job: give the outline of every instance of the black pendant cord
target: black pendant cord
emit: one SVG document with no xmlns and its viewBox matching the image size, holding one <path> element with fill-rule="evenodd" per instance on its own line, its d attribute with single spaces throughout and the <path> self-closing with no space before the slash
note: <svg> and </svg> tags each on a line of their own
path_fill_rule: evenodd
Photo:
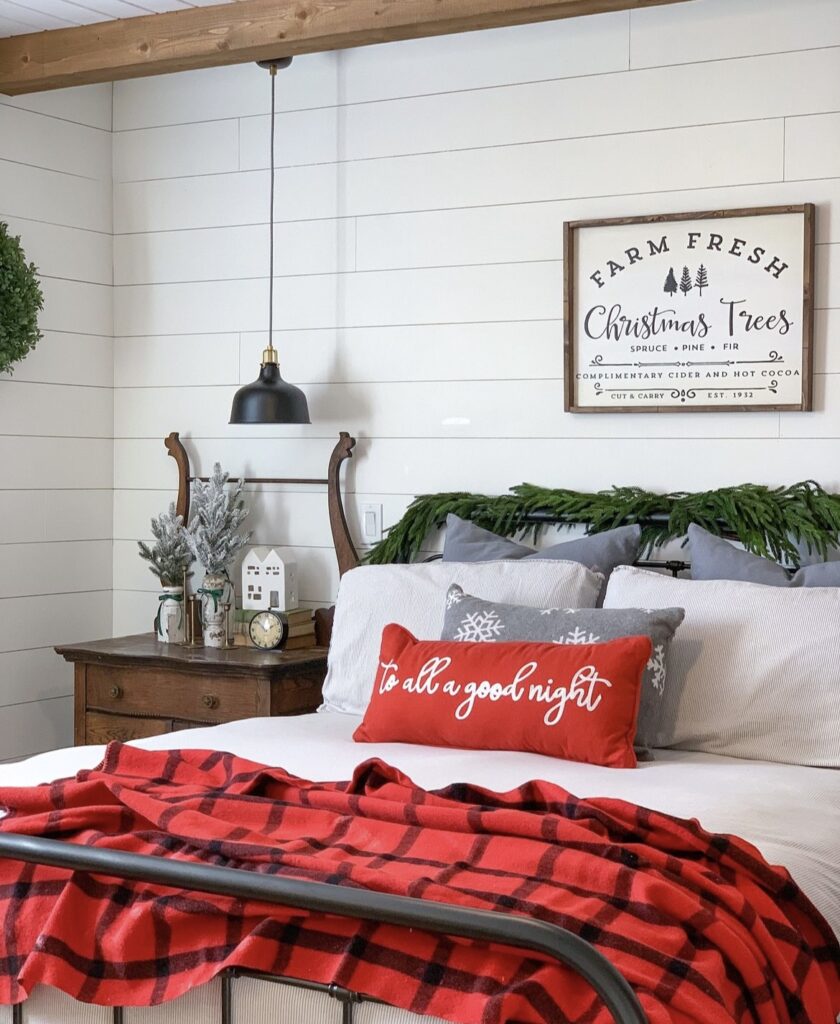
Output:
<svg viewBox="0 0 840 1024">
<path fill-rule="evenodd" d="M 268 345 L 264 347 L 258 380 L 239 388 L 232 399 L 230 424 L 307 424 L 311 422 L 306 397 L 300 389 L 285 381 L 280 374 L 278 353 L 274 346 L 275 247 L 276 165 L 276 76 L 278 71 L 287 68 L 292 62 L 292 57 L 280 57 L 257 62 L 258 66 L 269 71 L 271 78 L 270 137 L 269 265 L 268 309 Z"/>
<path fill-rule="evenodd" d="M 271 78 L 271 110 L 270 133 L 270 251 L 269 266 L 270 270 L 269 285 L 269 348 L 273 348 L 273 306 L 274 284 L 274 227 L 275 205 L 275 118 L 276 96 L 276 66 L 272 65 L 270 70 Z"/>
</svg>

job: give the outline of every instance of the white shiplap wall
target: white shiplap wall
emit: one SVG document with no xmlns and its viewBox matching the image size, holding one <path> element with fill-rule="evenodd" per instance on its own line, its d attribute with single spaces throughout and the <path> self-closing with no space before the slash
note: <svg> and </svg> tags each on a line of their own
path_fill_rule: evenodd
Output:
<svg viewBox="0 0 840 1024">
<path fill-rule="evenodd" d="M 154 582 L 135 557 L 135 540 L 171 495 L 175 472 L 160 443 L 166 432 L 180 428 L 205 471 L 213 460 L 256 475 L 320 475 L 338 429 L 350 429 L 360 440 L 349 478 L 354 523 L 360 502 L 383 502 L 387 524 L 418 491 L 453 489 L 498 491 L 523 480 L 585 488 L 631 483 L 656 488 L 702 488 L 751 480 L 778 484 L 810 477 L 840 487 L 840 4 L 832 0 L 698 0 L 690 4 L 299 58 L 278 80 L 278 318 L 283 372 L 307 390 L 314 424 L 304 428 L 233 428 L 226 421 L 235 386 L 254 377 L 265 339 L 268 77 L 251 65 L 118 84 L 115 88 L 115 631 L 147 628 Z M 573 416 L 562 413 L 562 222 L 572 218 L 802 202 L 818 203 L 816 413 Z M 336 583 L 323 494 L 299 488 L 265 495 L 254 504 L 258 539 L 298 548 L 304 599 L 321 604 L 333 598 Z"/>
<path fill-rule="evenodd" d="M 107 85 L 15 100 L 0 97 L 0 216 L 21 239 L 27 255 L 39 268 L 46 302 L 41 321 L 43 341 L 10 375 L 0 376 L 0 761 L 72 743 L 72 668 L 54 655 L 51 645 L 110 635 L 112 624 L 113 330 L 112 283 L 111 86 Z"/>
</svg>

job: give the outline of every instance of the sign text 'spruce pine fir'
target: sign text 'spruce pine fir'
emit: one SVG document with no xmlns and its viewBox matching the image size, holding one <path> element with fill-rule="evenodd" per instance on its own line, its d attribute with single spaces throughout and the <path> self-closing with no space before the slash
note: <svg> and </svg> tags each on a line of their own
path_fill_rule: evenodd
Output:
<svg viewBox="0 0 840 1024">
<path fill-rule="evenodd" d="M 571 412 L 807 410 L 811 409 L 813 308 L 814 206 L 808 205 L 573 222 L 565 224 L 565 407 Z"/>
</svg>

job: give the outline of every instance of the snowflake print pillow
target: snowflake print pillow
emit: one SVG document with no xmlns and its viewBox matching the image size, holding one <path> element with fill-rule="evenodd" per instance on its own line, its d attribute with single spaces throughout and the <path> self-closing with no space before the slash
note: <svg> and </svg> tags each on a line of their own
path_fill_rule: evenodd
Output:
<svg viewBox="0 0 840 1024">
<path fill-rule="evenodd" d="M 600 644 L 558 645 L 552 643 L 419 641 L 403 627 L 392 623 L 384 628 L 372 699 L 354 738 L 358 742 L 402 742 L 458 748 L 525 751 L 608 767 L 631 768 L 637 764 L 633 745 L 642 679 L 653 646 L 648 636 L 629 637 Z"/>
<path fill-rule="evenodd" d="M 666 679 L 666 667 L 669 645 L 684 616 L 682 608 L 644 609 L 539 609 L 482 600 L 465 593 L 459 585 L 453 584 L 448 591 L 441 639 L 472 642 L 533 641 L 562 645 L 594 644 L 629 636 L 646 635 L 652 640 L 652 653 L 644 675 L 636 738 L 636 748 L 646 749 L 654 745 L 660 723 Z"/>
</svg>

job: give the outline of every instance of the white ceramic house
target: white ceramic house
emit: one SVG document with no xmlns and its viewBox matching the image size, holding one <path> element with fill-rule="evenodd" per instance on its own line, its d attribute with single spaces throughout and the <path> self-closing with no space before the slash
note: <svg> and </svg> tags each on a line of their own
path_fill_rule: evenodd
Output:
<svg viewBox="0 0 840 1024">
<path fill-rule="evenodd" d="M 287 611 L 297 608 L 299 604 L 297 563 L 293 556 L 287 554 L 281 555 L 276 548 L 265 546 L 254 546 L 247 551 L 242 564 L 242 578 L 241 589 L 243 610 L 261 610 L 272 608 Z"/>
</svg>

